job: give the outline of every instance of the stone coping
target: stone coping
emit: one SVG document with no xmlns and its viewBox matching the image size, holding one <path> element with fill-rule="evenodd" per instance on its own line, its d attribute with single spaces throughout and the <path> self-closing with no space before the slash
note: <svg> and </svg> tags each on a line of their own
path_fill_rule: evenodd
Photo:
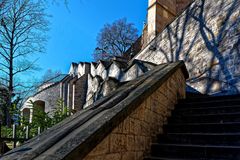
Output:
<svg viewBox="0 0 240 160">
<path fill-rule="evenodd" d="M 64 81 L 71 76 L 67 75 L 63 78 L 63 79 L 57 82 L 55 82 L 47 87 L 39 91 L 38 91 L 31 96 L 27 97 L 29 98 L 33 97 L 42 92 L 48 90 L 48 89 L 57 85 Z"/>
<path fill-rule="evenodd" d="M 51 160 L 70 159 L 74 159 L 74 157 L 78 157 L 78 159 L 82 159 L 84 157 L 123 120 L 134 110 L 139 106 L 142 101 L 160 87 L 177 69 L 181 68 L 186 78 L 188 78 L 188 74 L 183 61 L 173 63 L 160 65 L 136 79 L 127 83 L 109 95 L 97 101 L 86 110 L 80 111 L 44 132 L 40 135 L 30 140 L 23 145 L 5 154 L 2 158 L 5 160 L 28 160 L 32 159 Z"/>
</svg>

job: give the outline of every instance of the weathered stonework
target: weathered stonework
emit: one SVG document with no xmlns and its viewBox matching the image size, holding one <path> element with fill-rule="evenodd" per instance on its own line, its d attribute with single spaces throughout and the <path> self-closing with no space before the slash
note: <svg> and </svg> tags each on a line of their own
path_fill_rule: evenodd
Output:
<svg viewBox="0 0 240 160">
<path fill-rule="evenodd" d="M 147 31 L 147 43 L 148 43 L 155 38 L 158 34 L 164 30 L 166 26 L 176 18 L 179 13 L 180 13 L 185 9 L 188 4 L 192 2 L 192 0 L 149 0 L 148 3 L 148 12 Z"/>
<path fill-rule="evenodd" d="M 90 69 L 91 71 L 88 75 L 88 81 L 87 79 L 88 84 L 87 89 L 86 104 L 85 102 L 84 108 L 88 107 L 91 104 L 100 98 L 106 96 L 109 91 L 112 90 L 112 91 L 116 89 L 116 86 L 119 86 L 119 84 L 133 80 L 142 75 L 146 72 L 152 69 L 156 66 L 155 64 L 136 60 L 131 63 L 128 63 L 118 58 L 116 60 L 115 58 L 108 62 L 100 61 L 99 61 L 97 65 L 92 64 Z M 110 89 L 109 86 L 113 86 Z"/>
<path fill-rule="evenodd" d="M 185 97 L 185 80 L 188 76 L 185 66 L 183 62 L 175 62 L 177 63 L 162 64 L 157 66 L 136 79 L 125 83 L 117 89 L 94 103 L 85 110 L 80 111 L 37 136 L 21 146 L 11 151 L 3 156 L 5 160 L 23 160 L 30 159 L 53 160 L 70 159 L 74 160 L 87 158 L 96 159 L 107 159 L 111 157 L 115 159 L 137 159 L 148 153 L 150 144 L 155 138 L 156 134 L 162 132 L 162 126 L 166 121 L 167 117 L 170 116 L 171 112 L 177 100 Z"/>
<path fill-rule="evenodd" d="M 82 76 L 75 82 L 75 85 L 74 90 L 75 94 L 73 101 L 74 99 L 74 104 L 73 108 L 78 111 L 82 109 L 82 108 L 86 102 L 87 90 L 88 80 L 87 82 L 88 75 L 86 74 Z"/>
<path fill-rule="evenodd" d="M 212 94 L 232 94 L 239 93 L 240 87 L 240 61 L 239 57 L 240 43 L 239 37 L 240 11 L 239 12 L 240 0 L 219 1 L 215 0 L 211 1 L 199 0 L 194 1 L 189 8 L 186 9 L 180 17 L 175 20 L 164 30 L 162 30 L 192 2 L 191 0 L 149 0 L 148 17 L 148 24 L 145 26 L 142 37 L 138 40 L 139 44 L 141 39 L 145 42 L 147 40 L 146 35 L 149 36 L 154 32 L 153 40 L 134 58 L 129 62 L 120 57 L 116 57 L 108 61 L 99 61 L 96 63 L 72 63 L 70 69 L 69 74 L 65 79 L 60 81 L 57 88 L 49 89 L 56 85 L 55 83 L 42 85 L 41 91 L 32 98 L 35 101 L 46 101 L 45 106 L 47 112 L 54 108 L 58 99 L 63 99 L 64 105 L 69 107 L 70 109 L 79 110 L 86 108 L 99 99 L 105 96 L 122 84 L 135 79 L 153 68 L 158 64 L 173 62 L 184 59 L 191 77 L 188 81 L 188 85 L 203 93 Z M 52 95 L 60 95 L 48 97 L 50 91 Z M 42 98 L 45 93 L 46 99 Z M 48 98 L 52 98 L 50 103 Z"/>
<path fill-rule="evenodd" d="M 28 143 L 18 150 L 14 150 L 9 154 L 5 156 L 9 159 L 39 159 L 54 160 L 67 159 L 106 160 L 110 159 L 123 160 L 134 160 L 143 159 L 143 156 L 148 155 L 150 150 L 150 144 L 156 139 L 156 135 L 163 132 L 163 124 L 167 124 L 167 119 L 170 115 L 178 99 L 185 98 L 185 88 L 186 70 L 183 66 L 183 62 L 171 63 L 179 60 L 184 60 L 190 73 L 189 85 L 201 92 L 211 94 L 228 91 L 226 94 L 231 94 L 238 93 L 240 84 L 240 61 L 239 57 L 240 43 L 239 35 L 240 13 L 240 0 L 196 0 L 191 5 L 180 17 L 175 20 L 163 31 L 164 27 L 174 19 L 190 2 L 189 0 L 149 0 L 149 6 L 148 19 L 150 23 L 145 26 L 144 30 L 144 34 L 152 35 L 148 27 L 153 31 L 154 36 L 150 37 L 151 43 L 132 60 L 128 63 L 122 64 L 116 59 L 107 62 L 101 61 L 87 65 L 83 63 L 73 63 L 68 76 L 64 80 L 59 83 L 59 90 L 56 88 L 57 93 L 62 97 L 69 107 L 79 110 L 86 108 L 85 110 L 78 112 L 64 121 L 43 133 Z M 88 73 L 84 72 L 89 65 Z M 28 150 L 23 150 L 26 148 L 31 148 Z M 157 66 L 153 64 L 161 64 Z M 73 78 L 77 78 L 76 82 Z M 152 63 L 142 62 L 147 61 Z"/>
<path fill-rule="evenodd" d="M 46 88 L 42 91 L 39 92 L 35 95 L 28 98 L 23 107 L 21 110 L 22 112 L 23 110 L 22 114 L 26 117 L 29 117 L 29 121 L 31 122 L 32 118 L 33 107 L 30 101 L 35 102 L 42 102 L 43 106 L 42 105 L 38 107 L 42 107 L 46 113 L 49 112 L 50 112 L 57 107 L 57 100 L 59 100 L 60 94 L 60 83 L 52 85 L 48 88 Z"/>
<path fill-rule="evenodd" d="M 136 160 L 143 159 L 143 156 L 149 153 L 150 149 L 150 145 L 154 139 L 156 135 L 163 132 L 162 128 L 163 124 L 167 124 L 167 117 L 171 116 L 171 112 L 174 108 L 174 106 L 177 102 L 177 99 L 181 99 L 185 97 L 185 77 L 180 69 L 172 75 L 166 82 L 162 84 L 160 88 L 155 91 L 152 95 L 147 98 L 125 119 L 100 143 L 83 159 L 88 160 Z"/>
<path fill-rule="evenodd" d="M 77 76 L 75 77 L 69 81 L 68 86 L 68 96 L 69 98 L 67 100 L 67 105 L 71 111 L 72 110 L 74 109 L 74 103 L 75 91 L 76 87 L 73 87 L 78 79 Z"/>
<path fill-rule="evenodd" d="M 152 69 L 156 66 L 155 64 L 136 60 L 133 62 L 128 64 L 127 61 L 119 57 L 115 57 L 108 61 L 100 61 L 97 63 L 72 63 L 70 69 L 69 74 L 59 81 L 54 83 L 48 83 L 42 85 L 41 90 L 32 97 L 27 100 L 24 105 L 22 110 L 26 112 L 22 113 L 25 115 L 29 114 L 29 110 L 25 110 L 31 108 L 28 104 L 31 99 L 33 102 L 40 101 L 44 103 L 45 111 L 50 112 L 57 107 L 57 100 L 63 100 L 63 104 L 71 110 L 77 111 L 82 110 L 101 98 L 107 95 L 118 88 L 120 85 L 122 83 L 133 80 L 139 76 Z M 51 94 L 51 96 L 48 95 Z"/>
<path fill-rule="evenodd" d="M 134 59 L 144 60 L 158 64 L 177 61 L 178 60 L 184 60 L 190 74 L 190 79 L 187 81 L 190 86 L 203 93 L 214 94 L 232 94 L 239 93 L 240 87 L 240 61 L 239 57 L 240 49 L 240 41 L 239 37 L 240 31 L 240 0 L 196 0 L 180 17 L 175 20 L 160 34 L 141 52 Z"/>
</svg>

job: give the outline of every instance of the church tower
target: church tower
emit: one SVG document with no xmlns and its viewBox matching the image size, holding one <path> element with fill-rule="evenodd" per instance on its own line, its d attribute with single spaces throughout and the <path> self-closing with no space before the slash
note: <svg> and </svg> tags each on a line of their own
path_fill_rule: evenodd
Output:
<svg viewBox="0 0 240 160">
<path fill-rule="evenodd" d="M 147 28 L 146 26 L 147 32 L 147 42 L 149 42 L 155 38 L 157 34 L 161 32 L 164 28 L 176 18 L 176 16 L 184 10 L 192 0 L 149 0 L 148 3 Z"/>
</svg>

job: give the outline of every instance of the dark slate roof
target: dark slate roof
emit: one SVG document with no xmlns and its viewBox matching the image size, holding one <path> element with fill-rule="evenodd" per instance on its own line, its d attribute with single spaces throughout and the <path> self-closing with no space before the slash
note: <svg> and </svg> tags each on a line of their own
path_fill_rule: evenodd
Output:
<svg viewBox="0 0 240 160">
<path fill-rule="evenodd" d="M 113 60 L 113 63 L 116 63 L 121 69 L 125 69 L 128 65 L 127 62 L 115 60 Z"/>
<path fill-rule="evenodd" d="M 97 101 L 86 109 L 87 110 L 80 111 L 36 137 L 30 140 L 20 147 L 16 148 L 5 154 L 2 158 L 5 160 L 38 160 L 36 159 L 47 160 L 74 159 L 72 156 L 73 155 L 81 159 L 88 153 L 110 132 L 125 118 L 147 97 L 150 95 L 164 83 L 166 79 L 172 75 L 177 69 L 181 68 L 187 79 L 188 76 L 187 71 L 183 62 L 175 62 L 177 63 L 165 64 L 160 65 L 136 79 L 125 84 L 107 96 Z"/>
<path fill-rule="evenodd" d="M 147 67 L 151 65 L 152 66 L 154 67 L 158 65 L 155 64 L 150 62 L 147 62 L 135 59 L 136 60 L 132 60 L 129 64 L 128 67 L 123 71 L 126 72 L 132 67 L 132 66 L 136 64 L 137 65 L 141 68 L 143 72 L 147 72 L 148 70 L 148 68 Z"/>
<path fill-rule="evenodd" d="M 78 63 L 83 65 L 84 64 L 92 64 L 89 62 L 80 62 Z"/>
<path fill-rule="evenodd" d="M 78 67 L 78 63 L 74 62 L 72 62 L 72 64 L 74 67 Z"/>
<path fill-rule="evenodd" d="M 116 63 L 119 67 L 124 69 L 125 68 L 128 66 L 128 63 L 124 58 L 116 56 L 111 59 L 107 60 L 99 60 L 97 64 L 95 66 L 96 69 L 101 62 L 104 66 L 106 70 L 107 69 L 111 66 L 112 63 Z"/>
<path fill-rule="evenodd" d="M 123 61 L 115 60 L 111 60 L 110 63 L 106 69 L 109 69 L 114 62 L 120 69 L 124 69 L 128 67 L 128 63 Z"/>
<path fill-rule="evenodd" d="M 114 60 L 115 60 L 127 63 L 129 61 L 124 57 L 119 56 L 115 56 L 111 59 Z"/>
<path fill-rule="evenodd" d="M 98 65 L 102 63 L 105 68 L 107 68 L 111 63 L 111 61 L 98 60 L 100 61 L 98 63 L 96 67 L 97 69 Z"/>
<path fill-rule="evenodd" d="M 31 96 L 29 97 L 33 97 L 42 92 L 46 90 L 59 84 L 59 83 L 64 81 L 70 77 L 72 76 L 62 74 L 60 75 L 58 76 L 60 77 L 56 77 L 52 79 L 56 79 L 51 82 L 54 83 L 45 88 L 35 93 Z M 45 83 L 52 83 L 48 81 L 46 82 Z M 44 84 L 44 83 L 40 85 L 39 87 Z"/>
<path fill-rule="evenodd" d="M 88 74 L 88 77 L 89 75 L 92 79 L 96 78 L 99 82 L 103 82 L 104 81 L 102 77 L 98 75 L 92 76 L 94 75 Z"/>
<path fill-rule="evenodd" d="M 97 64 L 96 62 L 92 62 L 92 63 L 95 67 Z"/>
<path fill-rule="evenodd" d="M 46 82 L 49 83 L 54 83 L 62 81 L 67 75 L 68 74 L 59 74 L 61 75 L 57 75 L 57 76 L 50 79 L 45 82 L 46 84 Z"/>
</svg>

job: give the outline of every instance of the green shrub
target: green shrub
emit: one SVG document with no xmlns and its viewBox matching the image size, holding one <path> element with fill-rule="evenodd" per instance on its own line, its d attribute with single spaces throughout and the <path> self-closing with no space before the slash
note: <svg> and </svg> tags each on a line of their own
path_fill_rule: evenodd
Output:
<svg viewBox="0 0 240 160">
<path fill-rule="evenodd" d="M 29 128 L 29 136 L 30 138 L 36 136 L 38 133 L 38 128 L 40 127 L 42 131 L 47 129 L 51 127 L 60 122 L 71 115 L 69 108 L 66 106 L 64 106 L 63 100 L 58 100 L 57 103 L 57 107 L 51 112 L 45 112 L 38 106 L 31 101 L 30 102 L 31 107 L 32 105 L 33 112 L 32 121 L 33 122 L 29 123 L 29 118 L 23 117 L 19 109 L 14 105 L 11 108 L 11 112 L 12 117 L 15 117 L 14 123 L 17 125 L 16 131 L 16 137 L 21 138 L 25 138 L 26 136 L 26 131 L 27 125 Z M 6 126 L 2 126 L 1 133 L 2 137 L 7 138 L 12 138 L 13 134 L 13 129 Z"/>
</svg>

